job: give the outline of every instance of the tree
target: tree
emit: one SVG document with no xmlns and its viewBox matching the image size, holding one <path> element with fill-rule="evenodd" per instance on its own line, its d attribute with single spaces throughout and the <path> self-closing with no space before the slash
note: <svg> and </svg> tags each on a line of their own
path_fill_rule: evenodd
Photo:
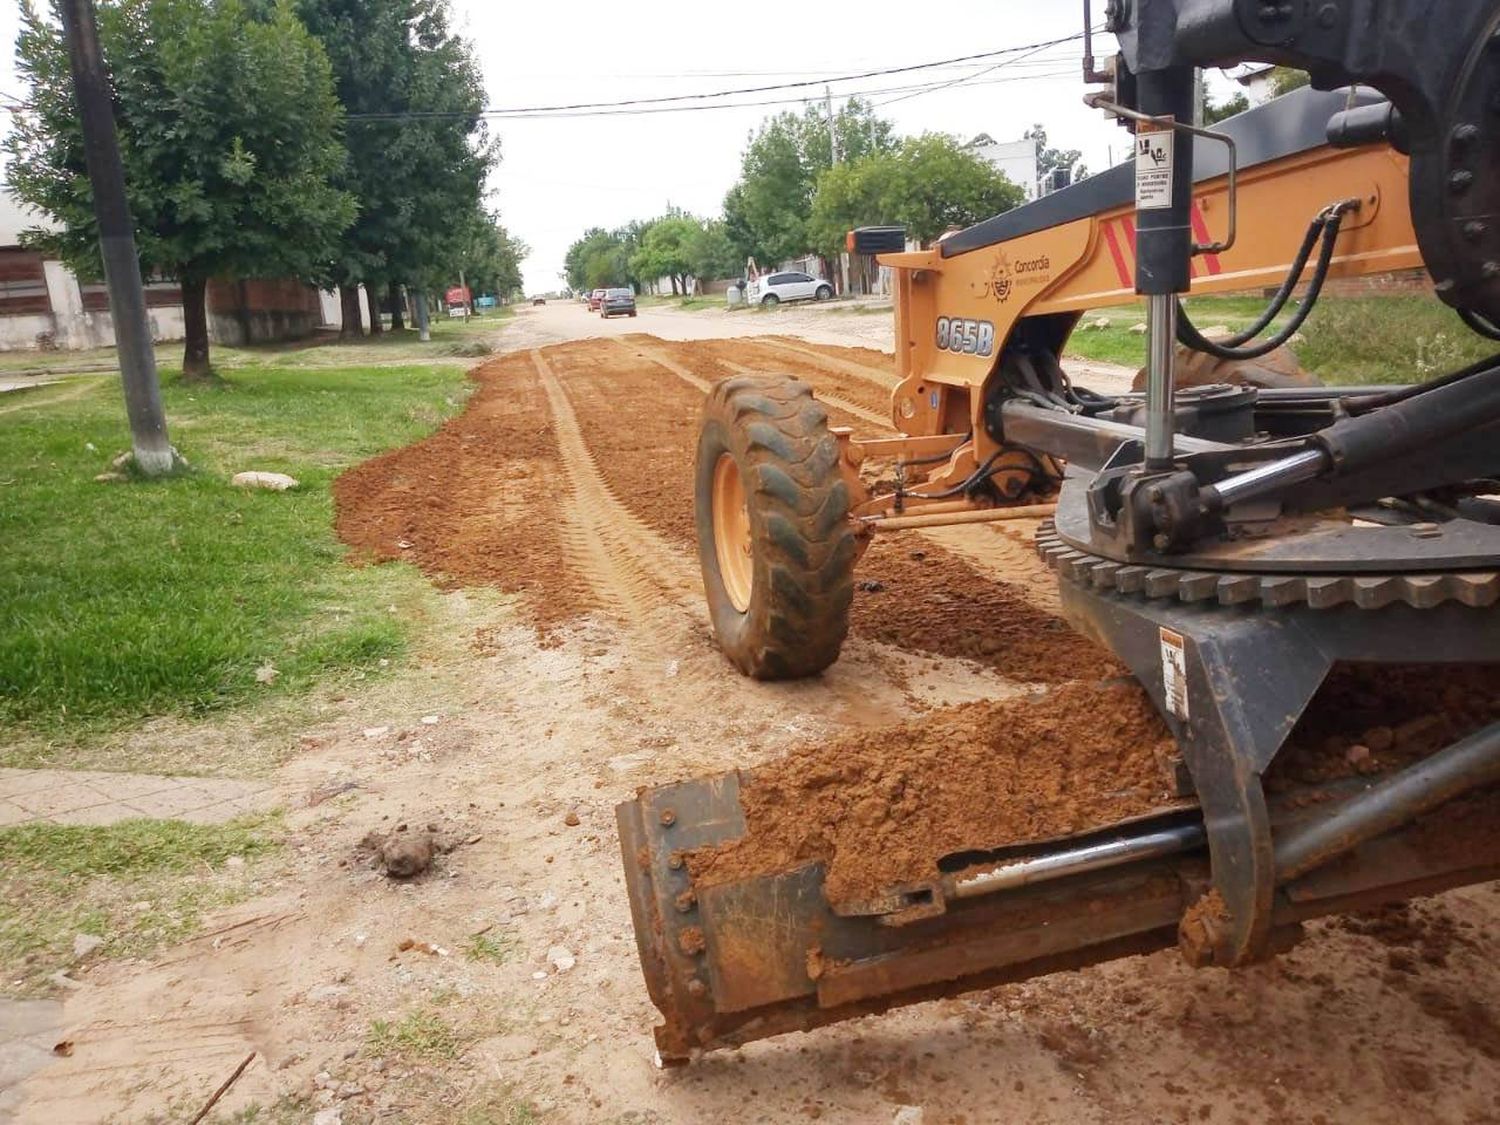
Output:
<svg viewBox="0 0 1500 1125">
<path fill-rule="evenodd" d="M 628 253 L 620 233 L 592 227 L 571 245 L 565 257 L 565 272 L 570 286 L 576 290 L 625 285 L 629 278 Z"/>
<path fill-rule="evenodd" d="M 1308 72 L 1284 66 L 1278 66 L 1273 68 L 1270 80 L 1270 84 L 1273 96 L 1281 96 L 1293 90 L 1310 84 L 1310 76 Z"/>
<path fill-rule="evenodd" d="M 99 5 L 99 41 L 114 83 L 116 123 L 143 273 L 174 278 L 182 289 L 185 338 L 183 375 L 198 378 L 211 372 L 205 291 L 211 277 L 292 277 L 311 282 L 323 281 L 323 266 L 354 213 L 354 200 L 330 182 L 345 160 L 339 134 L 342 117 L 325 54 L 283 3 L 255 20 L 240 0 L 120 0 Z M 25 242 L 59 254 L 84 277 L 99 277 L 98 239 L 64 42 L 59 28 L 25 0 L 17 53 L 28 109 L 16 113 L 6 144 L 11 185 L 19 198 L 62 224 L 59 231 L 28 230 Z"/>
<path fill-rule="evenodd" d="M 652 223 L 645 230 L 638 248 L 630 258 L 630 267 L 637 277 L 648 283 L 665 276 L 670 278 L 673 294 L 686 294 L 688 277 L 692 272 L 691 242 L 704 229 L 701 221 L 683 214 L 671 214 Z"/>
<path fill-rule="evenodd" d="M 512 236 L 500 222 L 498 215 L 477 212 L 458 225 L 461 234 L 458 243 L 445 259 L 446 268 L 441 280 L 456 282 L 460 270 L 472 292 L 493 293 L 502 300 L 512 299 L 522 288 L 521 263 L 530 251 L 524 243 Z"/>
<path fill-rule="evenodd" d="M 1198 88 L 1198 96 L 1202 106 L 1203 125 L 1212 125 L 1250 109 L 1248 98 L 1243 91 L 1237 91 L 1222 102 L 1216 102 L 1212 96 L 1201 70 L 1197 76 Z"/>
<path fill-rule="evenodd" d="M 827 118 L 820 103 L 808 105 L 801 114 L 786 112 L 767 119 L 751 138 L 742 159 L 741 178 L 725 199 L 726 224 L 739 252 L 769 264 L 807 251 L 807 230 L 816 178 L 833 164 Z M 852 162 L 895 148 L 891 123 L 875 117 L 868 103 L 851 98 L 834 117 L 834 133 L 839 138 L 840 161 Z"/>
<path fill-rule="evenodd" d="M 1054 170 L 1062 169 L 1068 171 L 1070 183 L 1085 178 L 1088 174 L 1087 168 L 1081 161 L 1080 150 L 1072 149 L 1067 150 L 1049 147 L 1047 134 L 1044 126 L 1039 123 L 1022 136 L 1034 140 L 1037 152 L 1037 171 L 1039 181 L 1046 182 Z"/>
<path fill-rule="evenodd" d="M 1247 96 L 1243 91 L 1239 91 L 1222 102 L 1215 102 L 1212 98 L 1205 96 L 1203 103 L 1203 124 L 1212 125 L 1244 112 L 1250 108 Z"/>
<path fill-rule="evenodd" d="M 443 270 L 445 256 L 453 252 L 455 216 L 479 216 L 484 180 L 499 151 L 488 139 L 481 113 L 485 100 L 482 77 L 471 44 L 450 32 L 448 0 L 295 0 L 298 13 L 327 51 L 333 66 L 338 95 L 351 116 L 347 133 L 349 159 L 342 182 L 358 200 L 359 214 L 328 266 L 343 295 L 345 335 L 359 330 L 356 287 L 363 282 L 372 302 L 372 331 L 379 331 L 373 296 L 383 283 L 398 283 Z"/>
<path fill-rule="evenodd" d="M 951 135 L 929 133 L 902 141 L 898 149 L 827 170 L 819 178 L 808 231 L 816 249 L 828 255 L 842 248 L 847 230 L 860 225 L 902 225 L 912 237 L 928 243 L 948 229 L 964 227 L 1017 206 L 1025 199 L 1023 190 Z"/>
<path fill-rule="evenodd" d="M 695 231 L 689 241 L 687 251 L 691 275 L 706 280 L 739 276 L 744 266 L 744 259 L 740 257 L 728 232 L 726 223 L 721 221 L 709 221 L 701 224 Z"/>
</svg>

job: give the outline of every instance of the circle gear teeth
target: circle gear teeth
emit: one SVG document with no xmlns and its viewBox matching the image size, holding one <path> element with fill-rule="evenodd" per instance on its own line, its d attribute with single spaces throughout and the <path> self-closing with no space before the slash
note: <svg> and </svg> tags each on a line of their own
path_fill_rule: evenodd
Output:
<svg viewBox="0 0 1500 1125">
<path fill-rule="evenodd" d="M 1474 608 L 1487 608 L 1500 601 L 1500 572 L 1494 571 L 1392 575 L 1297 575 L 1199 571 L 1123 564 L 1080 551 L 1064 543 L 1049 520 L 1039 527 L 1035 545 L 1042 559 L 1065 580 L 1099 590 L 1154 599 L 1171 599 L 1190 604 L 1213 602 L 1227 607 L 1257 603 L 1266 608 L 1300 606 L 1321 609 L 1350 605 L 1363 609 L 1376 609 L 1399 602 L 1421 610 L 1453 601 Z"/>
</svg>

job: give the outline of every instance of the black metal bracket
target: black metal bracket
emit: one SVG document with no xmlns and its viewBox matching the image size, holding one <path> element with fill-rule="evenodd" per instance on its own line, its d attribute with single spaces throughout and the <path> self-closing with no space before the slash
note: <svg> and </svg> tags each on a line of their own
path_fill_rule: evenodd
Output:
<svg viewBox="0 0 1500 1125">
<path fill-rule="evenodd" d="M 1269 955 L 1276 880 L 1274 848 L 1262 777 L 1330 669 L 1339 661 L 1378 663 L 1500 663 L 1500 610 L 1449 604 L 1422 610 L 1396 604 L 1378 610 L 1289 608 L 1277 611 L 1155 601 L 1103 591 L 1064 578 L 1060 582 L 1061 603 L 1070 622 L 1117 654 L 1147 690 L 1176 737 L 1202 810 L 1208 835 L 1214 883 L 1229 913 L 1214 951 L 1214 963 L 1232 967 Z"/>
</svg>

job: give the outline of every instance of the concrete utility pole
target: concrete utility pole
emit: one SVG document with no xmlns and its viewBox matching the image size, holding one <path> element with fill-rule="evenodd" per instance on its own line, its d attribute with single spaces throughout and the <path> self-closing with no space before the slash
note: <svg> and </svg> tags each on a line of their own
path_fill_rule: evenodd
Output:
<svg viewBox="0 0 1500 1125">
<path fill-rule="evenodd" d="M 107 77 L 99 45 L 93 0 L 59 0 L 84 142 L 86 161 L 98 224 L 102 258 L 136 464 L 145 475 L 159 475 L 173 469 L 174 457 L 168 438 L 143 287 L 128 206 Z"/>
<path fill-rule="evenodd" d="M 419 334 L 419 342 L 425 343 L 430 341 L 430 327 L 427 297 L 425 290 L 417 290 L 413 296 L 414 314 Z"/>
<path fill-rule="evenodd" d="M 831 149 L 831 163 L 836 166 L 841 160 L 830 88 L 825 84 L 825 101 Z M 840 251 L 839 258 L 841 287 L 840 292 L 846 295 L 849 291 L 849 258 L 847 252 Z"/>
<path fill-rule="evenodd" d="M 830 87 L 825 85 L 825 101 L 831 150 L 831 162 L 835 165 L 840 164 L 840 154 Z"/>
</svg>

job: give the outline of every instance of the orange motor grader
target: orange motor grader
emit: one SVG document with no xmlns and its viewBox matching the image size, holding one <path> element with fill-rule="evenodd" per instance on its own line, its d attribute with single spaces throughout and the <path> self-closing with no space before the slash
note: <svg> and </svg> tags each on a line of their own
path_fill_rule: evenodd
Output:
<svg viewBox="0 0 1500 1125">
<path fill-rule="evenodd" d="M 1190 917 L 1194 961 L 1233 967 L 1264 958 L 1294 939 L 1303 919 L 1500 875 L 1500 834 L 1470 830 L 1499 809 L 1489 787 L 1500 778 L 1500 724 L 1482 728 L 1407 767 L 1324 786 L 1317 794 L 1268 794 L 1263 779 L 1305 706 L 1336 663 L 1500 664 L 1500 356 L 1421 383 L 1396 370 L 1363 387 L 1298 386 L 1242 374 L 1299 329 L 1329 280 L 1420 268 L 1467 329 L 1500 340 L 1500 4 L 1493 0 L 1341 0 L 1320 4 L 1235 0 L 1111 0 L 1105 20 L 1120 49 L 1100 73 L 1086 45 L 1087 100 L 1131 131 L 1134 160 L 910 253 L 889 227 L 853 231 L 849 245 L 895 270 L 896 385 L 891 400 L 892 437 L 863 438 L 831 425 L 808 387 L 790 378 L 748 376 L 719 383 L 705 406 L 695 472 L 702 574 L 719 645 L 741 673 L 766 679 L 812 676 L 836 661 L 848 624 L 857 561 L 871 537 L 886 531 L 1047 515 L 1037 547 L 1056 572 L 1067 618 L 1125 663 L 1155 704 L 1177 744 L 1170 810 L 1050 840 L 984 840 L 986 851 L 931 856 L 931 877 L 852 902 L 829 900 L 821 861 L 700 886 L 691 857 L 745 835 L 740 795 L 755 777 L 740 773 L 649 789 L 617 810 L 629 893 L 646 985 L 666 1020 L 655 1035 L 664 1061 L 940 995 L 1173 945 Z M 1147 307 L 1145 392 L 1106 396 L 1070 383 L 1059 357 L 1085 311 L 1142 297 Z M 1313 84 L 1207 130 L 1191 124 L 1196 69 L 1250 60 L 1306 69 Z M 1210 339 L 1191 323 L 1180 296 L 1252 290 L 1270 293 L 1264 313 L 1243 332 Z M 1177 377 L 1184 350 L 1241 372 L 1234 381 L 1185 387 Z"/>
</svg>

